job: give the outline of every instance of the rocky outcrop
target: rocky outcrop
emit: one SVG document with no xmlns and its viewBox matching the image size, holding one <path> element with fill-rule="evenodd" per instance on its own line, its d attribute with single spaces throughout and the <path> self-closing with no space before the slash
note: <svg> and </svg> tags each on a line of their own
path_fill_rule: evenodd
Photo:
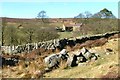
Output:
<svg viewBox="0 0 120 80">
<path fill-rule="evenodd" d="M 95 60 L 94 61 L 98 59 L 99 55 L 96 53 L 91 52 L 87 49 L 86 49 L 84 46 L 81 50 L 75 53 L 70 56 L 69 57 L 67 61 L 68 66 L 73 67 L 79 65 L 79 63 L 83 63 L 91 60 Z"/>
<path fill-rule="evenodd" d="M 46 66 L 46 70 L 52 69 L 51 70 L 54 68 L 61 67 L 60 62 L 62 61 L 60 60 L 64 60 L 67 62 L 61 64 L 66 64 L 65 68 L 66 67 L 72 67 L 76 66 L 80 65 L 78 66 L 86 65 L 88 61 L 89 61 L 93 60 L 91 61 L 95 60 L 94 61 L 98 59 L 99 56 L 95 53 L 91 52 L 87 49 L 84 47 L 80 50 L 80 51 L 70 55 L 71 54 L 67 53 L 66 49 L 63 49 L 60 53 L 52 54 L 46 57 L 45 57 L 44 61 Z"/>
</svg>

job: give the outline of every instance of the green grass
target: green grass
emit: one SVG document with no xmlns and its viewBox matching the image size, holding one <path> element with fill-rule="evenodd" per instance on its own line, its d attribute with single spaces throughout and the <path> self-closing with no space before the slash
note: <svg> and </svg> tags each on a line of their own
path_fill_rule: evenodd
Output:
<svg viewBox="0 0 120 80">
<path fill-rule="evenodd" d="M 72 32 L 58 32 L 58 33 L 60 36 L 60 38 L 66 38 L 73 37 L 73 36 Z"/>
</svg>

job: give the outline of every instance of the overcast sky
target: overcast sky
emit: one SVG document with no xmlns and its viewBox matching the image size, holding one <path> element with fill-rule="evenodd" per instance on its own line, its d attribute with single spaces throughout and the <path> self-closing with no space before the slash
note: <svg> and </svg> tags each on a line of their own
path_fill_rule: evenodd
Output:
<svg viewBox="0 0 120 80">
<path fill-rule="evenodd" d="M 37 15 L 41 10 L 45 10 L 47 14 L 49 17 L 50 18 L 72 18 L 80 13 L 85 13 L 83 12 L 88 11 L 92 13 L 93 14 L 97 12 L 98 12 L 104 8 L 106 8 L 111 11 L 112 11 L 115 16 L 118 17 L 118 2 L 116 1 L 112 2 L 114 1 L 99 2 L 95 1 L 93 2 L 87 1 L 89 2 L 78 1 L 78 2 L 75 0 L 77 2 L 71 2 L 73 1 L 69 2 L 68 1 L 64 2 L 58 2 L 52 1 L 54 2 L 48 2 L 46 1 L 48 0 L 44 0 L 47 2 L 35 2 L 30 2 L 31 0 L 28 2 L 20 2 L 14 1 L 12 2 L 8 1 L 4 0 L 6 1 L 0 3 L 1 6 L 0 7 L 1 8 L 0 11 L 1 11 L 0 16 L 3 17 L 20 18 L 35 18 Z"/>
</svg>

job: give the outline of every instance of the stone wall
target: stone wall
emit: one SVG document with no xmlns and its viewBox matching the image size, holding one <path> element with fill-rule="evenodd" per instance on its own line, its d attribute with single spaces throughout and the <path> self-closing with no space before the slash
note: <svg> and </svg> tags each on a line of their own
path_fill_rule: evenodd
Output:
<svg viewBox="0 0 120 80">
<path fill-rule="evenodd" d="M 69 46 L 74 46 L 78 43 L 82 43 L 88 40 L 94 40 L 102 38 L 107 38 L 114 35 L 115 34 L 119 34 L 120 32 L 120 31 L 116 31 L 112 32 L 109 32 L 102 34 L 93 35 L 89 36 L 84 36 L 71 38 L 57 39 L 52 40 L 43 42 L 35 43 L 30 43 L 22 45 L 14 46 L 1 46 L 1 51 L 3 51 L 5 53 L 21 53 L 25 52 L 29 53 L 31 51 L 35 49 L 42 48 L 46 49 L 47 50 L 52 50 L 50 49 L 54 50 L 58 48 L 61 50 L 66 46 L 68 45 Z"/>
</svg>

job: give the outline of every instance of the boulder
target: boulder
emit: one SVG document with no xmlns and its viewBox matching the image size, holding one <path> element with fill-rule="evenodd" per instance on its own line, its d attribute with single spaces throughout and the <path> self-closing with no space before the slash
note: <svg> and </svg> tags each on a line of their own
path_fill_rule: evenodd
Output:
<svg viewBox="0 0 120 80">
<path fill-rule="evenodd" d="M 59 61 L 60 63 L 60 59 L 58 54 L 51 54 L 51 55 L 45 58 L 44 61 L 45 62 L 45 66 L 48 68 L 58 67 Z"/>
<path fill-rule="evenodd" d="M 78 65 L 77 62 L 77 56 L 74 54 L 73 54 L 70 56 L 69 57 L 67 60 L 67 66 L 69 67 L 73 67 Z"/>
<path fill-rule="evenodd" d="M 65 50 L 67 49 L 64 49 L 60 51 L 59 56 L 60 57 L 64 60 L 68 60 L 67 59 L 69 56 L 67 51 Z"/>
<path fill-rule="evenodd" d="M 91 52 L 87 49 L 84 47 L 83 47 L 80 52 L 86 59 L 87 60 L 92 60 L 90 59 L 98 60 L 96 59 L 100 56 L 98 54 Z"/>
<path fill-rule="evenodd" d="M 45 58 L 44 61 L 47 68 L 50 69 L 54 67 L 56 68 L 59 67 L 59 64 L 61 60 L 63 60 L 67 61 L 68 56 L 69 57 L 67 53 L 66 49 L 63 49 L 60 53 L 52 54 Z"/>
</svg>

